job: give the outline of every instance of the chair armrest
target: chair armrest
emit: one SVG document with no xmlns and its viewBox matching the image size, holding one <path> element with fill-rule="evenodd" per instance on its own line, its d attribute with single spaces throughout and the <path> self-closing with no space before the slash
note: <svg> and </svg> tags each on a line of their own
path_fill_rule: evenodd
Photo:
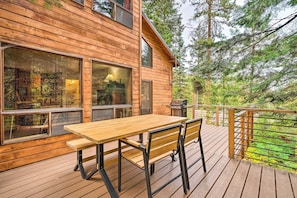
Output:
<svg viewBox="0 0 297 198">
<path fill-rule="evenodd" d="M 143 147 L 142 143 L 141 142 L 137 142 L 137 141 L 130 139 L 124 138 L 120 140 L 122 142 L 131 146 L 138 148 Z"/>
</svg>

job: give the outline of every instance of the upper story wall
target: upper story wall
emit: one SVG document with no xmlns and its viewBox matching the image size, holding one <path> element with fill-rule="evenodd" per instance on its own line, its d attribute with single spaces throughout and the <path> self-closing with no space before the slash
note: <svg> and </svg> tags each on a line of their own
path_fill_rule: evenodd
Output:
<svg viewBox="0 0 297 198">
<path fill-rule="evenodd" d="M 62 5 L 61 8 L 54 6 L 49 9 L 43 8 L 43 1 L 38 1 L 34 4 L 28 0 L 9 0 L 11 1 L 0 0 L 0 42 L 5 42 L 25 47 L 77 57 L 82 59 L 82 98 L 84 111 L 83 118 L 84 121 L 91 121 L 91 109 L 92 105 L 91 98 L 91 65 L 91 60 L 95 60 L 108 62 L 112 64 L 118 64 L 125 67 L 133 68 L 132 72 L 133 84 L 132 101 L 134 115 L 138 113 L 139 105 L 139 79 L 141 22 L 141 1 L 132 0 L 133 24 L 132 28 L 127 27 L 108 17 L 98 12 L 93 10 L 93 0 L 85 0 L 83 6 L 71 0 L 61 1 Z"/>
<path fill-rule="evenodd" d="M 174 63 L 175 63 L 173 55 L 166 46 L 163 42 L 158 34 L 154 29 L 148 20 L 144 17 L 142 17 L 142 37 L 148 44 L 152 49 L 152 67 L 142 67 L 141 72 L 141 79 L 144 80 L 151 81 L 153 89 L 153 113 L 159 114 L 170 115 L 170 110 L 169 106 L 173 96 L 172 89 L 172 74 Z"/>
<path fill-rule="evenodd" d="M 67 53 L 74 55 L 109 61 L 134 67 L 138 67 L 139 61 L 140 15 L 140 1 L 133 1 L 132 5 L 133 13 L 133 28 L 131 29 L 97 12 L 92 10 L 92 0 L 85 0 L 84 6 L 69 0 L 62 2 L 63 7 L 61 8 L 54 6 L 50 9 L 46 9 L 42 7 L 43 2 L 32 3 L 27 0 L 9 0 L 11 1 L 0 0 L 0 41 L 2 41 L 33 48 L 58 52 Z"/>
</svg>

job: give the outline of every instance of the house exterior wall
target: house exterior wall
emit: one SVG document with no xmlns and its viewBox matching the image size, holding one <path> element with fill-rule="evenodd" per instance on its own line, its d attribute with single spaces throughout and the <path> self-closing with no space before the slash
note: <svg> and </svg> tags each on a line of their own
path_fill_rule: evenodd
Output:
<svg viewBox="0 0 297 198">
<path fill-rule="evenodd" d="M 168 106 L 171 100 L 172 92 L 170 81 L 172 77 L 172 64 L 163 49 L 161 44 L 154 40 L 154 32 L 150 30 L 149 26 L 142 24 L 141 1 L 135 0 L 132 1 L 133 13 L 133 27 L 129 28 L 99 13 L 92 10 L 92 0 L 85 0 L 83 6 L 70 0 L 65 0 L 60 8 L 54 6 L 50 9 L 46 9 L 42 7 L 42 1 L 37 1 L 35 4 L 27 0 L 0 0 L 0 42 L 3 42 L 34 49 L 76 57 L 82 59 L 82 80 L 81 84 L 82 110 L 82 122 L 88 122 L 92 120 L 92 60 L 101 61 L 130 68 L 132 68 L 132 115 L 139 115 L 140 101 L 140 84 L 142 79 L 153 81 L 153 113 L 170 115 L 170 109 Z M 76 136 L 72 134 L 63 135 L 39 139 L 30 140 L 22 142 L 0 145 L 0 171 L 2 171 L 38 161 L 71 152 L 73 151 L 66 146 L 65 141 L 75 138 Z M 153 68 L 151 69 L 141 67 L 141 39 L 142 35 L 148 39 L 154 50 L 153 64 Z M 0 100 L 1 108 L 0 108 L 3 113 L 3 88 L 1 88 Z M 1 69 L 1 87 L 3 79 L 3 68 Z M 0 57 L 2 67 L 3 67 L 3 54 Z"/>
<path fill-rule="evenodd" d="M 158 114 L 170 115 L 170 110 L 169 105 L 172 99 L 172 70 L 174 62 L 170 61 L 168 55 L 164 51 L 157 39 L 156 36 L 149 27 L 148 23 L 143 19 L 142 26 L 142 36 L 152 49 L 153 50 L 153 54 L 152 58 L 153 62 L 152 64 L 152 68 L 146 67 L 142 67 L 141 75 L 141 79 L 144 80 L 152 81 L 153 91 L 152 89 L 153 95 L 153 113 Z"/>
</svg>

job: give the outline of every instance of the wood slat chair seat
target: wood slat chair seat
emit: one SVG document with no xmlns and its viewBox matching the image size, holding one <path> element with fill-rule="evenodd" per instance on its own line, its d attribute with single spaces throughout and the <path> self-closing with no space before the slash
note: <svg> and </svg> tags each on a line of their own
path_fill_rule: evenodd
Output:
<svg viewBox="0 0 297 198">
<path fill-rule="evenodd" d="M 142 143 L 138 142 L 128 139 L 123 139 L 119 140 L 119 145 L 118 176 L 118 190 L 121 191 L 121 159 L 124 158 L 133 164 L 142 169 L 144 169 L 146 178 L 147 189 L 148 197 L 150 197 L 157 192 L 163 188 L 168 184 L 177 178 L 182 176 L 183 185 L 185 194 L 187 192 L 186 183 L 184 162 L 182 162 L 182 152 L 179 152 L 180 166 L 181 174 L 166 183 L 153 192 L 152 191 L 150 181 L 149 166 L 162 159 L 171 155 L 173 150 L 178 148 L 181 144 L 181 132 L 182 124 L 176 124 L 148 131 L 148 141 L 146 145 Z M 122 143 L 129 145 L 134 148 L 126 151 L 121 152 Z"/>
</svg>

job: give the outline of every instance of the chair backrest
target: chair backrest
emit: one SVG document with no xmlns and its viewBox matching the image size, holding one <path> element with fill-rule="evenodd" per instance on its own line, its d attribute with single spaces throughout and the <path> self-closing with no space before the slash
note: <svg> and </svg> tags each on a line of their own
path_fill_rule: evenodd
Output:
<svg viewBox="0 0 297 198">
<path fill-rule="evenodd" d="M 171 154 L 173 150 L 177 149 L 179 144 L 181 133 L 182 124 L 175 124 L 168 126 L 152 130 L 149 131 L 147 150 L 149 157 L 149 162 L 150 164 L 161 159 L 166 157 Z"/>
<path fill-rule="evenodd" d="M 186 145 L 191 143 L 196 140 L 197 141 L 198 141 L 200 134 L 202 123 L 202 118 L 197 118 L 199 119 L 194 119 L 190 120 L 185 123 L 184 140 L 184 144 Z"/>
</svg>

